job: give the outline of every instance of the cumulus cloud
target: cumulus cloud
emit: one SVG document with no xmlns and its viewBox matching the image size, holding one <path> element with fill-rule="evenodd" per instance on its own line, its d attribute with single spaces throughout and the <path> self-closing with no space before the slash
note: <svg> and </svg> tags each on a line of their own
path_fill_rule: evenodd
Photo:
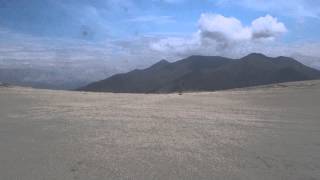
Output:
<svg viewBox="0 0 320 180">
<path fill-rule="evenodd" d="M 175 52 L 178 54 L 182 54 L 185 52 L 189 53 L 198 52 L 204 53 L 204 52 L 213 50 L 223 52 L 227 50 L 229 53 L 232 48 L 241 44 L 255 44 L 263 43 L 267 41 L 273 41 L 283 33 L 287 32 L 287 29 L 283 23 L 278 21 L 277 18 L 267 15 L 263 17 L 260 17 L 252 21 L 250 25 L 246 26 L 239 20 L 233 17 L 226 17 L 222 15 L 218 14 L 205 13 L 201 15 L 200 19 L 198 21 L 198 31 L 193 35 L 189 37 L 180 38 L 165 38 L 155 43 L 151 44 L 151 48 L 155 50 L 166 52 Z"/>
<path fill-rule="evenodd" d="M 213 39 L 217 41 L 240 40 L 246 40 L 251 38 L 251 32 L 249 27 L 244 27 L 241 22 L 237 19 L 233 17 L 227 17 L 217 14 L 202 14 L 198 22 L 199 26 L 200 33 L 203 38 L 206 38 Z"/>
<path fill-rule="evenodd" d="M 241 21 L 233 17 L 226 17 L 219 14 L 212 14 L 208 13 L 206 14 L 202 14 L 199 21 L 199 31 L 202 39 L 209 39 L 217 41 L 222 43 L 225 45 L 239 41 L 260 40 L 269 39 L 273 39 L 282 34 L 288 31 L 287 30 L 284 24 L 280 22 L 275 18 L 269 15 L 255 19 L 250 26 L 244 26 Z"/>
<path fill-rule="evenodd" d="M 253 39 L 257 39 L 264 38 L 273 39 L 278 36 L 288 31 L 287 30 L 287 29 L 283 23 L 279 22 L 278 22 L 277 18 L 275 18 L 269 15 L 264 16 L 266 17 L 261 17 L 253 21 L 251 26 L 252 36 Z"/>
</svg>

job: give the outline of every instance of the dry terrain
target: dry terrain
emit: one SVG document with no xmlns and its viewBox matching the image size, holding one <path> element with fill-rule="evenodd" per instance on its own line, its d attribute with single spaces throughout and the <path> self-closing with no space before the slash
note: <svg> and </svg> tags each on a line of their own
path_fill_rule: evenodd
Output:
<svg viewBox="0 0 320 180">
<path fill-rule="evenodd" d="M 124 179 L 148 180 L 152 179 L 175 180 L 181 179 L 270 180 L 286 179 L 291 180 L 320 180 L 320 81 L 307 81 L 216 92 L 173 94 L 128 94 L 94 93 L 42 90 L 14 87 L 0 87 L 0 180 L 81 180 Z"/>
</svg>

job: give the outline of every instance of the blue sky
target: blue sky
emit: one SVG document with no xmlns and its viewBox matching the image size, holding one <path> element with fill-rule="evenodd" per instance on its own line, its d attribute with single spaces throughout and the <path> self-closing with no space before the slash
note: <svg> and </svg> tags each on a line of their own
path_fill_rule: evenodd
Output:
<svg viewBox="0 0 320 180">
<path fill-rule="evenodd" d="M 122 38 L 139 34 L 160 33 L 168 34 L 173 33 L 191 33 L 195 31 L 197 27 L 197 21 L 202 13 L 215 13 L 238 18 L 245 24 L 249 24 L 255 18 L 269 14 L 275 16 L 286 24 L 290 30 L 290 34 L 285 38 L 291 41 L 301 39 L 301 36 L 307 39 L 311 39 L 320 40 L 316 30 L 320 28 L 319 14 L 318 9 L 306 9 L 306 11 L 315 11 L 313 17 L 307 14 L 295 12 L 288 12 L 286 7 L 282 12 L 272 8 L 265 10 L 262 8 L 248 6 L 244 3 L 252 3 L 248 1 L 241 2 L 226 0 L 222 1 L 206 0 L 195 1 L 187 0 L 150 0 L 140 0 L 136 1 L 122 0 L 118 1 L 114 0 L 70 0 L 66 1 L 60 0 L 0 0 L 0 24 L 2 28 L 7 28 L 20 33 L 30 34 L 35 36 L 77 38 L 81 39 L 102 41 L 108 38 Z M 302 1 L 291 2 L 293 7 L 297 5 L 307 8 L 314 6 L 320 6 L 320 2 L 312 1 Z M 81 31 L 88 31 L 89 37 L 84 37 Z M 264 2 L 260 0 L 256 2 Z"/>
<path fill-rule="evenodd" d="M 320 1 L 314 0 L 182 0 L 48 0 L 0 0 L 0 59 L 39 59 L 39 61 L 48 59 L 75 60 L 79 59 L 83 60 L 100 59 L 115 64 L 122 62 L 137 64 L 147 64 L 163 58 L 175 59 L 193 54 L 214 55 L 221 55 L 235 57 L 241 56 L 251 52 L 260 52 L 275 56 L 280 55 L 292 56 L 296 55 L 320 57 L 320 36 L 318 32 L 320 28 Z"/>
</svg>

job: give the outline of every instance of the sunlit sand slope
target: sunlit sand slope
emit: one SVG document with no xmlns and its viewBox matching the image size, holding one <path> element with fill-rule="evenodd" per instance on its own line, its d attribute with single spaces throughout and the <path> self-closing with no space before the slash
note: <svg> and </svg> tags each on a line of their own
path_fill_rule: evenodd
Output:
<svg viewBox="0 0 320 180">
<path fill-rule="evenodd" d="M 77 92 L 38 90 L 14 87 L 0 87 L 0 180 L 22 179 L 27 180 L 65 180 L 79 179 L 83 180 L 120 179 L 135 179 L 139 180 L 160 179 L 166 180 L 175 179 L 220 179 L 249 180 L 306 179 L 313 180 L 320 179 L 320 81 L 308 81 L 258 87 L 206 93 L 166 94 L 145 95 L 139 94 L 87 93 Z"/>
</svg>

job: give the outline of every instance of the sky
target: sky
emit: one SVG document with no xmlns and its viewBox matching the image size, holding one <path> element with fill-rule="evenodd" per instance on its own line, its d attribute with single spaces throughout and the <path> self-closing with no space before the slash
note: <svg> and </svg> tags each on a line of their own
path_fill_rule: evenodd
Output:
<svg viewBox="0 0 320 180">
<path fill-rule="evenodd" d="M 258 52 L 273 56 L 283 55 L 297 57 L 307 62 L 308 57 L 312 58 L 312 65 L 320 68 L 320 0 L 314 0 L 179 0 L 0 0 L 0 60 L 16 60 L 38 62 L 92 61 L 102 61 L 107 63 L 111 66 L 142 67 L 162 59 L 175 60 L 192 55 L 220 55 L 234 58 L 243 56 L 252 52 Z"/>
</svg>

